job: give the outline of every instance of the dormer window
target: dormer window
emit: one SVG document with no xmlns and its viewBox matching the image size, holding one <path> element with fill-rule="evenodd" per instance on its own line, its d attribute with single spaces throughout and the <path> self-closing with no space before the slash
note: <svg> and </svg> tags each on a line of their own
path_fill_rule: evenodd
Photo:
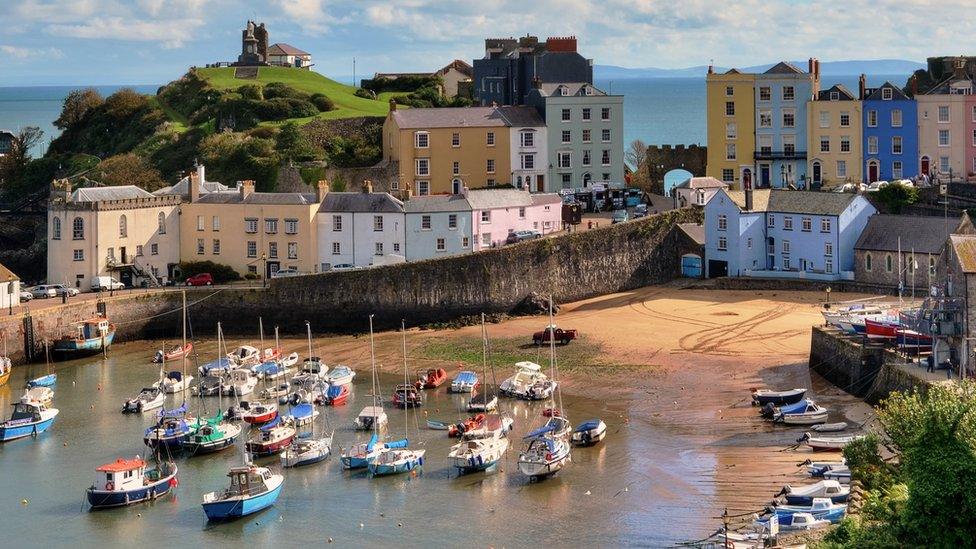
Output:
<svg viewBox="0 0 976 549">
<path fill-rule="evenodd" d="M 564 96 L 568 95 L 568 89 L 564 86 L 560 86 L 559 91 L 559 95 Z"/>
<path fill-rule="evenodd" d="M 839 92 L 833 91 L 831 91 L 829 97 L 831 101 L 838 101 L 840 98 Z"/>
<path fill-rule="evenodd" d="M 887 87 L 882 89 L 882 99 L 885 100 L 892 100 L 893 96 L 893 90 Z"/>
</svg>

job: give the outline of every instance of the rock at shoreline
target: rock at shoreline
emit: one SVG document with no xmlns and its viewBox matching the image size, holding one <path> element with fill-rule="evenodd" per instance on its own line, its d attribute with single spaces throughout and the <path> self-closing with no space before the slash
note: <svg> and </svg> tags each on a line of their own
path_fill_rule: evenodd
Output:
<svg viewBox="0 0 976 549">
<path fill-rule="evenodd" d="M 546 315 L 549 313 L 550 299 L 535 292 L 531 292 L 513 309 L 512 314 L 517 315 L 529 316 Z M 554 314 L 559 313 L 559 306 L 553 299 L 552 308 Z"/>
</svg>

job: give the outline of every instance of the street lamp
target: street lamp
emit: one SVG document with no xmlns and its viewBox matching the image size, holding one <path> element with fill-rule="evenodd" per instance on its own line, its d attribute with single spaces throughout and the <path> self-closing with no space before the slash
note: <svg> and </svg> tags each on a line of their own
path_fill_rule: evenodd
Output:
<svg viewBox="0 0 976 549">
<path fill-rule="evenodd" d="M 266 253 L 262 253 L 261 258 L 260 258 L 263 263 L 264 269 L 262 276 L 262 287 L 265 288 L 267 287 L 267 276 L 268 272 L 267 267 L 267 258 Z"/>
<path fill-rule="evenodd" d="M 14 278 L 12 275 L 8 275 L 8 316 L 12 316 L 13 313 L 12 308 L 14 292 L 14 286 L 13 284 Z"/>
</svg>

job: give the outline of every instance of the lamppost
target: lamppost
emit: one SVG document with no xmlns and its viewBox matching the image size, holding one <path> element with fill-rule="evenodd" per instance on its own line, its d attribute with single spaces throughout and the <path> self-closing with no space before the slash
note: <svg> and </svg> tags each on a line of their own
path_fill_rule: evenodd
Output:
<svg viewBox="0 0 976 549">
<path fill-rule="evenodd" d="M 263 263 L 264 270 L 262 276 L 262 287 L 265 288 L 267 287 L 267 276 L 268 272 L 267 267 L 267 258 L 266 253 L 262 253 L 261 258 L 260 258 Z"/>
<path fill-rule="evenodd" d="M 14 286 L 13 284 L 14 278 L 12 275 L 8 275 L 8 289 L 7 287 L 8 295 L 8 316 L 12 316 L 13 313 L 12 308 L 14 292 Z"/>
</svg>

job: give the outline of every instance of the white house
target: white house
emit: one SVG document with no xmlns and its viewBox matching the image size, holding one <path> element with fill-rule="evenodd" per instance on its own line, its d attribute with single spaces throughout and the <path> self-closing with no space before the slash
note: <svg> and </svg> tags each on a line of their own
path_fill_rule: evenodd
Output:
<svg viewBox="0 0 976 549">
<path fill-rule="evenodd" d="M 404 204 L 405 218 L 405 234 L 406 256 L 408 261 L 414 261 L 472 252 L 472 208 L 467 198 L 462 194 L 413 197 Z"/>
<path fill-rule="evenodd" d="M 309 68 L 312 64 L 311 54 L 285 43 L 275 43 L 268 47 L 267 54 L 267 60 L 270 65 L 303 68 Z"/>
<path fill-rule="evenodd" d="M 2 264 L 0 264 L 0 309 L 7 309 L 18 306 L 20 302 L 20 281 L 19 277 Z"/>
<path fill-rule="evenodd" d="M 388 193 L 374 193 L 368 185 L 363 192 L 327 192 L 317 214 L 318 234 L 318 254 L 321 271 L 327 271 L 335 265 L 353 265 L 359 267 L 372 265 L 405 262 L 404 227 L 404 204 Z"/>
<path fill-rule="evenodd" d="M 529 110 L 508 109 L 503 112 L 512 125 L 510 133 L 510 165 L 512 169 L 511 183 L 517 188 L 535 192 L 545 192 L 548 167 L 548 154 L 547 131 L 545 123 L 540 116 Z"/>
<path fill-rule="evenodd" d="M 729 189 L 729 185 L 713 177 L 692 177 L 675 186 L 672 190 L 675 208 L 687 207 L 691 205 L 704 206 L 719 189 Z"/>
<path fill-rule="evenodd" d="M 781 190 L 730 191 L 720 188 L 705 205 L 706 271 L 708 277 L 745 276 L 826 280 L 854 279 L 854 246 L 870 217 L 877 211 L 864 197 L 856 194 Z"/>
</svg>

